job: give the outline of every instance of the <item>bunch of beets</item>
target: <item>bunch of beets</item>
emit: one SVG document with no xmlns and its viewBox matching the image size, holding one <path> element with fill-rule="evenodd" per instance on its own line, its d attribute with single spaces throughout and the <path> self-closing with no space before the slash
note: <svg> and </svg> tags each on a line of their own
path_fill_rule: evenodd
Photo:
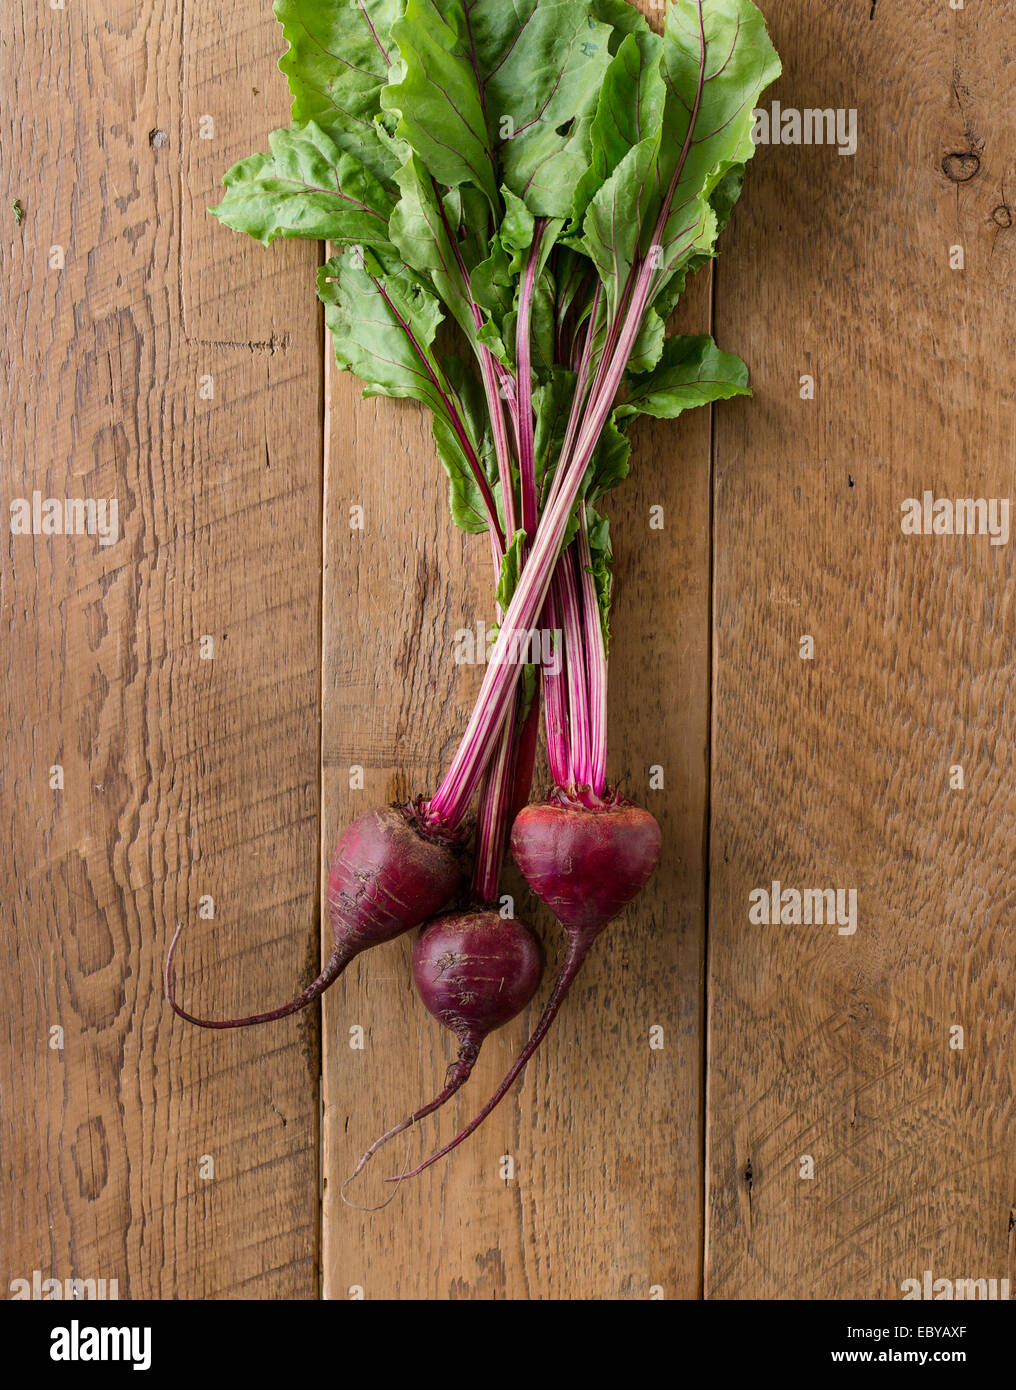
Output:
<svg viewBox="0 0 1016 1390">
<path fill-rule="evenodd" d="M 387 1140 L 445 1103 L 466 1082 L 485 1037 L 525 1009 L 541 984 L 542 950 L 531 928 L 505 910 L 499 884 L 505 849 L 568 936 L 563 963 L 535 1030 L 492 1098 L 454 1140 L 404 1176 L 414 1176 L 463 1140 L 500 1101 L 542 1041 L 597 935 L 637 897 L 658 862 L 662 839 L 655 818 L 608 786 L 605 748 L 612 540 L 600 500 L 630 471 L 630 423 L 640 415 L 671 419 L 690 407 L 748 393 L 746 367 L 705 336 L 667 336 L 667 322 L 689 275 L 706 263 L 741 191 L 757 98 L 780 71 L 762 16 L 749 0 L 675 0 L 666 8 L 661 36 L 624 0 L 275 0 L 289 50 L 280 62 L 293 95 L 292 124 L 226 174 L 218 219 L 268 244 L 277 236 L 318 238 L 330 248 L 317 280 L 339 366 L 364 380 L 364 394 L 410 397 L 429 410 L 455 525 L 488 535 L 496 583 L 491 600 L 498 633 L 462 742 L 434 794 L 362 814 L 340 837 L 329 872 L 328 905 L 334 943 L 322 974 L 289 1002 L 267 1012 L 221 1021 L 197 1018 L 176 1005 L 172 989 L 173 940 L 166 966 L 166 994 L 179 1016 L 205 1028 L 233 1028 L 280 1019 L 317 999 L 358 954 L 423 924 L 413 950 L 413 977 L 426 1008 L 457 1037 L 459 1051 L 438 1097 L 376 1141 L 355 1171 Z M 551 789 L 546 799 L 529 804 L 542 710 Z"/>
</svg>

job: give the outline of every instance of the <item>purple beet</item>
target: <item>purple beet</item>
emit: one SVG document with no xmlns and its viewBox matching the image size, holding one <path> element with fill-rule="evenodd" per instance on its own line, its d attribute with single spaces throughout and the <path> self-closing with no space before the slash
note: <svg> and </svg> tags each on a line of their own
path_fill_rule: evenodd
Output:
<svg viewBox="0 0 1016 1390">
<path fill-rule="evenodd" d="M 172 989 L 172 964 L 182 925 L 177 927 L 166 962 L 165 987 L 167 1000 L 177 1015 L 201 1027 L 223 1029 L 269 1022 L 299 1011 L 321 996 L 355 957 L 363 951 L 398 937 L 441 909 L 454 895 L 463 876 L 457 846 L 452 840 L 423 832 L 416 808 L 395 806 L 369 811 L 353 822 L 338 842 L 331 865 L 327 899 L 334 944 L 329 959 L 318 977 L 291 1001 L 269 1011 L 227 1020 L 207 1020 L 185 1012 L 175 1001 Z"/>
<path fill-rule="evenodd" d="M 542 948 L 529 926 L 517 919 L 503 919 L 493 910 L 476 910 L 436 918 L 424 927 L 415 944 L 413 954 L 413 974 L 418 993 L 429 1012 L 459 1040 L 458 1056 L 448 1069 L 444 1089 L 431 1101 L 377 1139 L 361 1158 L 351 1177 L 355 1177 L 382 1145 L 447 1102 L 467 1081 L 486 1036 L 518 1015 L 531 1000 L 540 982 L 543 961 Z"/>
<path fill-rule="evenodd" d="M 512 854 L 530 886 L 573 938 L 584 940 L 586 950 L 605 925 L 638 896 L 659 861 L 662 835 L 653 815 L 629 801 L 605 802 L 603 808 L 593 810 L 563 805 L 551 800 L 525 807 L 515 821 L 511 836 Z"/>
</svg>

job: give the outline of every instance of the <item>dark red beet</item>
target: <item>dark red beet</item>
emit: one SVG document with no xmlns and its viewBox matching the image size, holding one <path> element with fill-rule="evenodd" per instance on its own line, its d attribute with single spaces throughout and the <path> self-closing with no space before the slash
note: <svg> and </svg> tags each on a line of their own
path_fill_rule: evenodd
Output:
<svg viewBox="0 0 1016 1390">
<path fill-rule="evenodd" d="M 542 968 L 542 949 L 527 924 L 515 918 L 504 919 L 494 910 L 479 910 L 438 917 L 425 925 L 413 947 L 413 976 L 421 1000 L 434 1017 L 457 1036 L 463 1045 L 479 1047 L 485 1037 L 515 1017 L 531 1000 L 539 984 Z"/>
<path fill-rule="evenodd" d="M 327 892 L 327 902 L 334 943 L 331 955 L 320 975 L 290 1002 L 266 1012 L 228 1020 L 204 1020 L 179 1008 L 172 994 L 171 973 L 173 960 L 182 925 L 177 927 L 167 958 L 165 976 L 166 997 L 174 1011 L 189 1022 L 207 1028 L 231 1028 L 272 1021 L 294 1013 L 320 997 L 359 952 L 398 937 L 438 911 L 451 899 L 461 882 L 462 870 L 454 844 L 422 834 L 413 808 L 389 807 L 367 812 L 352 823 L 338 842 L 332 861 Z"/>
<path fill-rule="evenodd" d="M 646 810 L 611 797 L 598 809 L 585 809 L 552 800 L 525 807 L 514 822 L 510 844 L 516 863 L 535 892 L 563 924 L 569 937 L 566 957 L 541 1019 L 520 1055 L 486 1106 L 452 1141 L 404 1176 L 414 1177 L 456 1147 L 482 1123 L 509 1090 L 548 1031 L 594 940 L 606 925 L 637 897 L 658 862 L 661 844 L 660 826 Z"/>
<path fill-rule="evenodd" d="M 439 917 L 425 926 L 416 941 L 413 954 L 413 975 L 420 997 L 430 1013 L 459 1039 L 459 1053 L 447 1072 L 445 1087 L 437 1097 L 376 1140 L 362 1157 L 351 1177 L 356 1176 L 382 1144 L 442 1106 L 467 1081 L 485 1037 L 515 1017 L 531 1000 L 539 984 L 543 961 L 542 948 L 529 927 L 519 919 L 502 919 L 496 911 L 478 910 Z"/>
<path fill-rule="evenodd" d="M 511 834 L 512 855 L 530 886 L 568 931 L 587 937 L 587 947 L 603 927 L 638 896 L 658 862 L 661 844 L 660 828 L 650 813 L 628 801 L 605 805 L 602 810 L 581 809 L 549 801 L 525 807 L 516 819 Z"/>
</svg>

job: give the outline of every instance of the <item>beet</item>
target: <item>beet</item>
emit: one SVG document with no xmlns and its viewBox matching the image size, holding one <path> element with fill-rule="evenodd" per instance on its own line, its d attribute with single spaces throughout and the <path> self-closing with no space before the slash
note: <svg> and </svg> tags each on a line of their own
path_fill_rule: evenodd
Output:
<svg viewBox="0 0 1016 1390">
<path fill-rule="evenodd" d="M 603 809 L 591 810 L 548 801 L 525 807 L 515 821 L 511 836 L 512 855 L 530 886 L 568 931 L 586 938 L 586 948 L 607 924 L 638 896 L 659 860 L 661 841 L 659 826 L 650 813 L 628 801 L 605 802 Z"/>
<path fill-rule="evenodd" d="M 563 924 L 568 936 L 567 952 L 555 986 L 537 1026 L 520 1055 L 484 1108 L 454 1139 L 404 1176 L 413 1178 L 457 1146 L 482 1123 L 509 1090 L 548 1031 L 594 940 L 606 925 L 637 897 L 659 860 L 661 832 L 655 819 L 644 809 L 611 795 L 595 810 L 566 803 L 558 798 L 526 807 L 515 820 L 511 836 L 512 855 L 532 888 Z"/>
<path fill-rule="evenodd" d="M 182 1010 L 173 997 L 171 978 L 173 958 L 183 924 L 177 927 L 166 961 L 165 982 L 166 998 L 176 1014 L 192 1023 L 205 1028 L 232 1028 L 273 1021 L 298 1011 L 320 997 L 358 953 L 396 938 L 439 910 L 454 896 L 463 874 L 455 841 L 423 832 L 416 808 L 395 806 L 368 811 L 352 823 L 338 842 L 332 861 L 327 890 L 327 902 L 334 943 L 330 957 L 318 977 L 291 1001 L 269 1011 L 227 1020 L 205 1020 Z"/>
<path fill-rule="evenodd" d="M 413 948 L 413 976 L 420 997 L 429 1012 L 459 1039 L 458 1055 L 448 1070 L 444 1088 L 435 1099 L 403 1120 L 375 1141 L 360 1160 L 349 1181 L 356 1176 L 384 1143 L 439 1108 L 466 1083 L 486 1036 L 518 1015 L 529 1004 L 539 985 L 543 962 L 542 948 L 530 928 L 519 919 L 504 919 L 494 910 L 478 910 L 438 917 L 424 927 Z"/>
<path fill-rule="evenodd" d="M 477 1050 L 486 1036 L 512 1019 L 529 1003 L 538 986 L 542 969 L 542 948 L 530 928 L 518 918 L 502 918 L 497 911 L 483 910 L 438 917 L 426 924 L 415 943 L 413 953 L 413 976 L 420 998 L 429 1012 L 458 1038 L 464 1050 Z"/>
</svg>

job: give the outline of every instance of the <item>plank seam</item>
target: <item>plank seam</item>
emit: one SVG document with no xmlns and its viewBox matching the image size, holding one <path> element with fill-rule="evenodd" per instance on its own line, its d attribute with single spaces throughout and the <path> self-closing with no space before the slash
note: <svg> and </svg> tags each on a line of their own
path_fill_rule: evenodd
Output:
<svg viewBox="0 0 1016 1390">
<path fill-rule="evenodd" d="M 710 403 L 709 411 L 707 555 L 707 603 L 710 663 L 706 725 L 707 729 L 703 850 L 703 919 L 701 1018 L 702 1022 L 700 1123 L 701 1127 L 701 1176 L 700 1180 L 702 1248 L 699 1287 L 701 1300 L 706 1300 L 709 1239 L 709 1110 L 711 974 L 710 970 L 711 858 L 713 744 L 715 735 L 715 683 L 716 679 L 715 616 L 715 496 L 716 403 Z M 710 267 L 709 333 L 716 340 L 718 266 L 714 260 Z"/>
<path fill-rule="evenodd" d="M 319 606 L 319 663 L 318 730 L 319 792 L 319 849 L 317 866 L 319 935 L 326 950 L 328 923 L 325 908 L 324 873 L 325 853 L 325 765 L 323 731 L 324 727 L 325 672 L 326 651 L 325 605 L 327 518 L 327 487 L 330 447 L 330 412 L 328 356 L 329 340 L 322 301 L 316 300 L 321 349 L 320 361 L 321 379 L 321 438 Z M 317 1259 L 318 1301 L 324 1300 L 325 1256 L 324 1212 L 325 1139 L 323 1006 L 319 1006 L 322 1021 L 318 1034 L 319 1104 L 318 1123 L 319 1206 L 317 1228 Z M 319 268 L 325 263 L 327 246 L 323 243 L 319 250 Z"/>
</svg>

